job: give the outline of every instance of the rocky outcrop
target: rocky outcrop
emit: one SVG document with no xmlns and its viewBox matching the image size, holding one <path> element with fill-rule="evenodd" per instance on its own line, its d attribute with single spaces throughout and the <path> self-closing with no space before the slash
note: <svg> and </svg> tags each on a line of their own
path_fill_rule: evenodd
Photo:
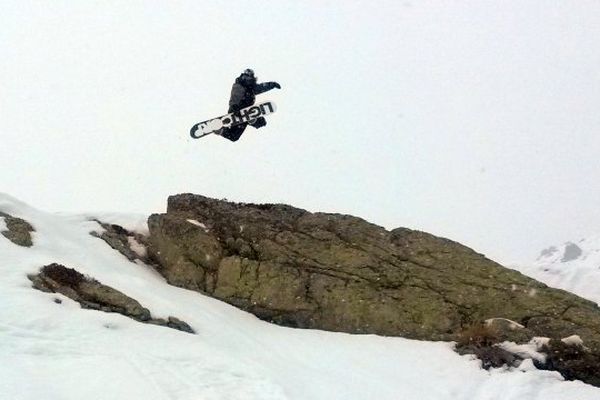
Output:
<svg viewBox="0 0 600 400">
<path fill-rule="evenodd" d="M 0 212 L 0 218 L 3 218 L 7 229 L 0 232 L 4 236 L 12 242 L 17 245 L 25 247 L 31 247 L 33 244 L 31 234 L 31 232 L 35 231 L 33 227 L 26 221 L 20 218 L 14 217 L 4 212 Z"/>
<path fill-rule="evenodd" d="M 459 243 L 402 227 L 390 231 L 353 216 L 310 212 L 282 204 L 244 204 L 227 202 L 190 194 L 169 197 L 167 213 L 151 215 L 148 222 L 150 233 L 148 240 L 150 256 L 156 260 L 169 283 L 204 293 L 250 312 L 262 319 L 286 326 L 358 333 L 369 333 L 429 340 L 455 340 L 464 327 L 493 319 L 514 321 L 520 329 L 505 329 L 502 333 L 503 340 L 526 341 L 536 335 L 560 339 L 577 333 L 593 352 L 600 352 L 600 311 L 596 304 L 564 291 L 550 288 L 513 270 L 507 269 Z"/>
<path fill-rule="evenodd" d="M 592 335 L 600 329 L 600 311 L 595 304 L 563 291 L 552 289 L 513 270 L 508 269 L 455 242 L 425 233 L 402 228 L 389 231 L 358 218 L 346 215 L 314 213 L 284 205 L 237 204 L 189 194 L 170 197 L 166 214 L 154 214 L 149 219 L 151 253 L 160 262 L 162 274 L 173 284 L 206 293 L 249 311 L 260 317 L 283 325 L 359 333 L 372 333 L 424 339 L 449 339 L 465 325 L 493 318 L 506 318 L 523 325 L 535 335 L 560 332 L 561 337 L 569 336 L 563 331 L 576 330 Z"/>
<path fill-rule="evenodd" d="M 135 300 L 116 290 L 82 274 L 75 270 L 59 264 L 53 263 L 43 267 L 38 274 L 27 276 L 33 282 L 33 287 L 44 292 L 59 293 L 80 303 L 82 308 L 119 313 L 137 321 L 164 326 L 194 334 L 193 329 L 186 323 L 174 317 L 169 317 L 168 320 L 152 318 L 150 311 Z"/>
</svg>

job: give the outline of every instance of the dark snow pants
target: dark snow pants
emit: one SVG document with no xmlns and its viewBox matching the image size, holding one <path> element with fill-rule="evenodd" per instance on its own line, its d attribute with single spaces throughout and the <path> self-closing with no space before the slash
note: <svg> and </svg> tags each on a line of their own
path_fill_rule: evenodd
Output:
<svg viewBox="0 0 600 400">
<path fill-rule="evenodd" d="M 264 117 L 260 117 L 250 124 L 242 124 L 228 128 L 224 128 L 221 135 L 231 141 L 237 141 L 241 136 L 248 125 L 258 129 L 266 125 L 266 121 Z"/>
</svg>

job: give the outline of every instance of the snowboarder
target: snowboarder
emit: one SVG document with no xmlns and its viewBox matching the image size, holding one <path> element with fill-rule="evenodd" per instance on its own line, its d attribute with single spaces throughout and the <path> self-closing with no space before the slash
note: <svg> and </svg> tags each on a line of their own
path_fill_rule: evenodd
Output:
<svg viewBox="0 0 600 400">
<path fill-rule="evenodd" d="M 231 95 L 229 103 L 229 113 L 236 112 L 254 104 L 256 95 L 276 88 L 281 90 L 281 86 L 276 82 L 266 82 L 258 84 L 257 79 L 252 69 L 246 69 L 235 81 L 232 87 Z M 233 141 L 237 141 L 240 137 L 248 125 L 250 125 L 257 129 L 266 125 L 266 121 L 264 117 L 260 117 L 250 124 L 242 124 L 223 129 L 221 136 Z"/>
</svg>

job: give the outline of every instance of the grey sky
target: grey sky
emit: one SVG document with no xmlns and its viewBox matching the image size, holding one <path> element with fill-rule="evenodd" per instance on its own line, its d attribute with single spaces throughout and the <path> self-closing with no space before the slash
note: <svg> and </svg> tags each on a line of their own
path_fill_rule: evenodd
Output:
<svg viewBox="0 0 600 400">
<path fill-rule="evenodd" d="M 285 202 L 314 211 L 348 212 L 389 228 L 404 226 L 452 238 L 502 262 L 532 258 L 543 246 L 600 232 L 600 111 L 600 2 L 596 1 L 286 1 L 126 1 L 0 1 L 0 134 L 3 152 L 0 161 L 0 190 L 47 211 L 84 211 L 163 212 L 168 194 L 188 192 L 246 202 Z M 246 67 L 254 68 L 260 80 L 277 80 L 284 88 L 261 96 L 275 101 L 279 108 L 260 132 L 250 128 L 237 144 L 214 136 L 196 141 L 188 136 L 190 125 L 225 112 L 232 80 Z"/>
</svg>

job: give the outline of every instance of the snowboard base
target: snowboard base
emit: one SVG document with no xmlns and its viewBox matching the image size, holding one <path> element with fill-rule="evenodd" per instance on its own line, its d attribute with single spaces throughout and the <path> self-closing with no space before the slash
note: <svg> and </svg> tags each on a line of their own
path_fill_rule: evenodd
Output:
<svg viewBox="0 0 600 400">
<path fill-rule="evenodd" d="M 192 138 L 197 139 L 212 134 L 220 134 L 223 129 L 247 123 L 252 123 L 257 119 L 264 116 L 276 112 L 276 107 L 274 103 L 270 101 L 259 103 L 233 113 L 226 114 L 222 116 L 195 124 L 190 130 L 190 134 Z"/>
</svg>

